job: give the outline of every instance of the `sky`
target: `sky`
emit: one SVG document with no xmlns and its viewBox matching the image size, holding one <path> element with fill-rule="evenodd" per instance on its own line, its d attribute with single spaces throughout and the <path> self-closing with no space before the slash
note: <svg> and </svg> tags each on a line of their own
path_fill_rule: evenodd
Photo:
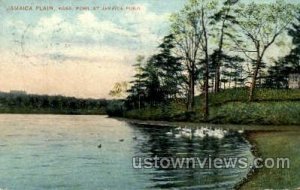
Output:
<svg viewBox="0 0 300 190">
<path fill-rule="evenodd" d="M 0 22 L 1 26 L 0 33 L 0 91 L 21 90 L 34 94 L 43 94 L 73 96 L 83 98 L 110 98 L 108 94 L 115 82 L 130 81 L 134 73 L 133 65 L 137 56 L 142 55 L 149 56 L 155 52 L 163 36 L 169 33 L 169 17 L 171 13 L 179 11 L 187 1 L 181 0 L 112 0 L 108 1 L 102 0 L 0 0 Z M 33 10 L 12 10 L 12 6 L 16 8 L 31 6 Z M 102 10 L 104 7 L 114 7 L 119 10 Z M 89 7 L 91 10 L 78 10 L 79 7 Z M 48 6 L 52 6 L 55 10 L 42 10 Z M 296 2 L 299 0 L 291 0 L 288 2 Z M 65 10 L 71 6 L 72 10 Z"/>
</svg>

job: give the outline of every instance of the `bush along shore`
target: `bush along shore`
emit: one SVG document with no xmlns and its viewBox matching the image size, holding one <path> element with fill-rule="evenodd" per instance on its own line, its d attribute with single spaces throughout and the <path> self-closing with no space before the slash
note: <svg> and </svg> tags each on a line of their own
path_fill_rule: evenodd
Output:
<svg viewBox="0 0 300 190">
<path fill-rule="evenodd" d="M 210 96 L 210 105 L 211 109 L 209 119 L 205 121 L 203 110 L 201 109 L 203 106 L 203 96 L 197 96 L 195 102 L 196 102 L 195 111 L 191 112 L 187 112 L 184 100 L 173 101 L 169 103 L 160 104 L 155 106 L 146 106 L 139 109 L 127 109 L 121 101 L 117 104 L 108 108 L 107 113 L 111 116 L 119 116 L 132 119 L 149 120 L 165 121 L 206 122 L 218 124 L 251 124 L 274 125 L 300 125 L 300 89 L 289 90 L 261 89 L 257 90 L 254 102 L 248 102 L 246 94 L 247 94 L 247 89 L 243 88 L 240 89 L 228 89 L 217 94 L 211 93 Z"/>
</svg>

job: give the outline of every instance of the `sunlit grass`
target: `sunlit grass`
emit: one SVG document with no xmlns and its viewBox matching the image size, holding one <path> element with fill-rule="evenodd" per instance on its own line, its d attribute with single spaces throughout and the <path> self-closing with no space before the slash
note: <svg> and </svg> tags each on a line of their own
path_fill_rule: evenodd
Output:
<svg viewBox="0 0 300 190">
<path fill-rule="evenodd" d="M 278 168 L 269 169 L 265 168 L 258 170 L 257 174 L 252 177 L 241 189 L 245 190 L 254 189 L 296 189 L 300 187 L 300 148 L 299 150 L 300 143 L 299 138 L 300 132 L 296 131 L 291 131 L 287 132 L 279 132 L 259 133 L 250 135 L 250 140 L 256 144 L 260 154 L 262 158 L 284 158 L 286 157 L 290 159 L 290 169 L 276 169 Z"/>
</svg>

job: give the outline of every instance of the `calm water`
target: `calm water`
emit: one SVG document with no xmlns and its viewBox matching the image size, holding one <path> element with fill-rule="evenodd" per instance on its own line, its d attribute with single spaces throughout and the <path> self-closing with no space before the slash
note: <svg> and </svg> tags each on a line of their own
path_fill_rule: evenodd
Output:
<svg viewBox="0 0 300 190">
<path fill-rule="evenodd" d="M 196 157 L 203 158 L 208 156 L 215 157 L 227 157 L 242 156 L 253 159 L 249 149 L 249 144 L 237 133 L 231 134 L 220 140 L 211 138 L 197 139 L 176 138 L 165 135 L 171 129 L 167 127 L 134 126 L 125 122 L 100 116 L 69 116 L 47 115 L 0 115 L 0 189 L 30 190 L 49 189 L 140 189 L 158 189 L 167 188 L 190 189 L 230 189 L 247 174 L 248 169 L 177 169 L 173 168 L 133 169 L 132 164 L 132 158 L 136 156 L 149 157 L 159 156 L 174 157 L 185 155 L 184 157 Z M 125 139 L 121 143 L 120 139 Z M 99 149 L 99 144 L 103 146 Z"/>
</svg>

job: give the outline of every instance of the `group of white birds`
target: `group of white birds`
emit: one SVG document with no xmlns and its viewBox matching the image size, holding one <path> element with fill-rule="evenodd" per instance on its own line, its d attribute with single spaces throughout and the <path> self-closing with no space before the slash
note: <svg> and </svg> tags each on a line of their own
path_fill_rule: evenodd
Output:
<svg viewBox="0 0 300 190">
<path fill-rule="evenodd" d="M 200 137 L 198 138 L 210 137 L 219 139 L 223 139 L 228 132 L 227 130 L 211 128 L 204 127 L 198 128 L 193 131 L 191 128 L 186 128 L 188 127 L 180 128 L 180 127 L 166 133 L 166 135 L 170 136 L 174 136 L 175 138 L 179 138 L 183 137 L 185 138 Z M 243 133 L 242 129 L 241 131 L 240 129 L 239 133 Z"/>
</svg>

